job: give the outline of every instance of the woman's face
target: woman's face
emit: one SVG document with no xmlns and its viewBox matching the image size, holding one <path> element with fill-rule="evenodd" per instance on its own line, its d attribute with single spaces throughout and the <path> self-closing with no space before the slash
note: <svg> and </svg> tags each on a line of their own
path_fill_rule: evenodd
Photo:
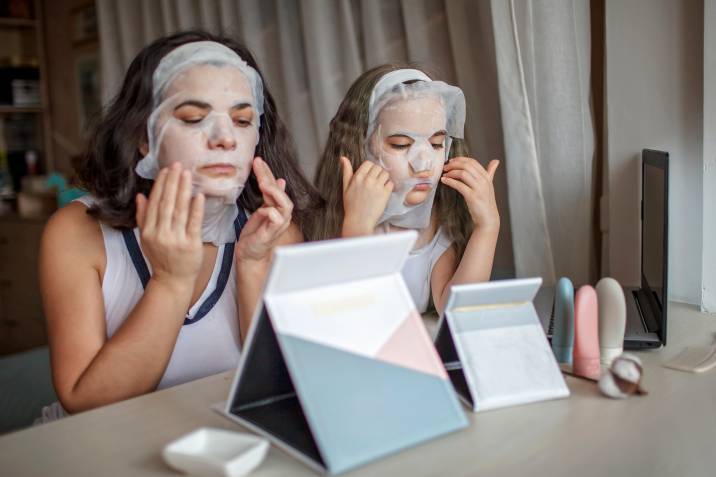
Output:
<svg viewBox="0 0 716 477">
<path fill-rule="evenodd" d="M 255 150 L 259 137 L 259 118 L 253 106 L 254 100 L 251 86 L 246 76 L 237 68 L 208 65 L 200 65 L 182 72 L 168 87 L 159 117 L 154 128 L 158 136 L 156 141 L 159 148 L 158 161 L 160 167 L 165 167 L 175 162 L 180 162 L 184 168 L 191 171 L 195 190 L 210 196 L 229 196 L 244 185 L 250 173 Z"/>
<path fill-rule="evenodd" d="M 370 139 L 371 153 L 380 160 L 382 166 L 389 172 L 391 179 L 397 188 L 408 180 L 412 186 L 403 203 L 408 206 L 418 205 L 427 199 L 433 189 L 437 186 L 445 160 L 446 118 L 445 109 L 439 96 L 432 94 L 426 94 L 414 98 L 400 99 L 392 101 L 382 108 L 378 116 L 378 126 Z"/>
</svg>

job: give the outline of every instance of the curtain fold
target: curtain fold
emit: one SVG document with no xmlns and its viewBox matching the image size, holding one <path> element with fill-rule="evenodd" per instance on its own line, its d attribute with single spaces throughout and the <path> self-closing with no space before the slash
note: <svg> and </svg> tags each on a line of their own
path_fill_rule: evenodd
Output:
<svg viewBox="0 0 716 477">
<path fill-rule="evenodd" d="M 593 197 L 594 135 L 590 105 L 590 62 L 589 5 L 587 0 L 491 0 L 498 70 L 500 103 L 507 160 L 508 189 L 516 272 L 518 276 L 542 276 L 547 284 L 561 276 L 569 276 L 576 285 L 593 282 L 597 275 L 593 233 Z"/>
<path fill-rule="evenodd" d="M 485 164 L 494 157 L 504 160 L 495 182 L 502 223 L 495 265 L 497 276 L 542 276 L 548 284 L 561 275 L 570 275 L 577 284 L 588 281 L 594 254 L 590 247 L 591 188 L 594 141 L 589 105 L 589 13 L 587 0 L 496 0 L 475 2 L 467 0 L 97 0 L 100 29 L 105 103 L 117 93 L 127 67 L 140 48 L 158 37 L 183 29 L 198 28 L 238 38 L 253 51 L 296 143 L 304 172 L 311 178 L 327 136 L 329 124 L 350 84 L 366 69 L 388 62 L 416 62 L 443 80 L 462 87 L 469 111 L 465 133 L 473 156 Z"/>
</svg>

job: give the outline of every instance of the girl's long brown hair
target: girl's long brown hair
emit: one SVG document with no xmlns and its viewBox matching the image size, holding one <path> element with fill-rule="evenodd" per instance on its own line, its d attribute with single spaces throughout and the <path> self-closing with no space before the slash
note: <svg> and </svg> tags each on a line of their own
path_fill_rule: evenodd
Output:
<svg viewBox="0 0 716 477">
<path fill-rule="evenodd" d="M 87 212 L 108 225 L 120 228 L 135 228 L 135 197 L 138 192 L 148 194 L 154 181 L 141 178 L 135 172 L 136 163 L 142 158 L 138 146 L 147 140 L 146 133 L 147 123 L 152 107 L 152 76 L 162 57 L 174 49 L 186 43 L 198 41 L 214 41 L 231 48 L 247 63 L 256 70 L 264 83 L 264 113 L 261 117 L 259 142 L 255 154 L 262 157 L 276 177 L 286 179 L 286 192 L 294 203 L 293 221 L 305 232 L 316 217 L 315 211 L 321 199 L 299 169 L 295 147 L 277 111 L 276 105 L 254 58 L 247 48 L 232 39 L 197 30 L 182 32 L 158 39 L 140 51 L 129 66 L 120 91 L 92 132 L 87 152 L 75 165 L 80 184 L 98 199 L 98 203 Z M 251 174 L 237 202 L 251 213 L 261 206 L 263 200 L 255 176 Z"/>
<path fill-rule="evenodd" d="M 324 201 L 325 210 L 320 221 L 316 221 L 310 233 L 312 239 L 319 240 L 339 237 L 344 219 L 342 176 L 340 157 L 345 156 L 349 159 L 355 172 L 365 159 L 364 148 L 368 124 L 368 109 L 371 92 L 381 77 L 393 70 L 408 68 L 418 69 L 414 65 L 404 64 L 388 64 L 376 67 L 362 74 L 351 86 L 330 124 L 329 135 L 325 148 L 319 163 L 314 182 Z M 461 258 L 473 228 L 468 210 L 463 197 L 455 190 L 439 182 L 432 213 L 438 223 L 453 241 L 459 258 Z M 465 140 L 453 139 L 449 157 L 467 156 L 468 152 Z"/>
</svg>

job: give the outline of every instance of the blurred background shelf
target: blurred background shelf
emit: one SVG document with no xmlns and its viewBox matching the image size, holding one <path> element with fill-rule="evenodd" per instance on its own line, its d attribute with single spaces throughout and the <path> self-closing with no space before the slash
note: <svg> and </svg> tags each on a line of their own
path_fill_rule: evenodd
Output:
<svg viewBox="0 0 716 477">
<path fill-rule="evenodd" d="M 44 108 L 40 106 L 24 106 L 4 105 L 0 105 L 0 114 L 26 113 L 44 113 Z"/>
<path fill-rule="evenodd" d="M 56 170 L 53 152 L 50 92 L 46 46 L 53 46 L 44 40 L 47 26 L 43 20 L 43 11 L 48 2 L 41 0 L 15 0 L 11 2 L 0 0 L 0 164 L 6 170 L 5 181 L 12 178 L 12 192 L 3 190 L 3 213 L 0 217 L 0 356 L 30 349 L 46 343 L 44 318 L 38 284 L 37 267 L 39 243 L 46 217 L 21 218 L 15 210 L 22 174 L 47 174 Z M 36 157 L 36 165 L 28 165 L 28 156 Z"/>
<path fill-rule="evenodd" d="M 35 28 L 38 26 L 38 22 L 34 19 L 28 19 L 5 17 L 0 17 L 0 27 L 11 28 Z"/>
</svg>

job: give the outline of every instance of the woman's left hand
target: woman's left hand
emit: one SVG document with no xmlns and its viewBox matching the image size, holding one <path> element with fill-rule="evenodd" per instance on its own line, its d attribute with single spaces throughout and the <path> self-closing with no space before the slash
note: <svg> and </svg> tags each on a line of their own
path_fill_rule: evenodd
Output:
<svg viewBox="0 0 716 477">
<path fill-rule="evenodd" d="M 252 213 L 249 219 L 243 228 L 238 242 L 236 246 L 236 254 L 237 260 L 244 260 L 265 261 L 270 258 L 272 250 L 279 239 L 291 224 L 293 204 L 285 191 L 286 183 L 284 179 L 276 179 L 268 166 L 260 157 L 255 157 L 253 164 L 253 170 L 263 197 L 264 202 L 262 206 Z"/>
<path fill-rule="evenodd" d="M 477 160 L 466 157 L 456 157 L 449 160 L 443 168 L 444 173 L 441 178 L 442 183 L 458 191 L 465 200 L 472 219 L 477 228 L 499 228 L 500 220 L 494 192 L 493 179 L 500 162 L 496 160 L 491 160 L 486 170 Z"/>
</svg>

